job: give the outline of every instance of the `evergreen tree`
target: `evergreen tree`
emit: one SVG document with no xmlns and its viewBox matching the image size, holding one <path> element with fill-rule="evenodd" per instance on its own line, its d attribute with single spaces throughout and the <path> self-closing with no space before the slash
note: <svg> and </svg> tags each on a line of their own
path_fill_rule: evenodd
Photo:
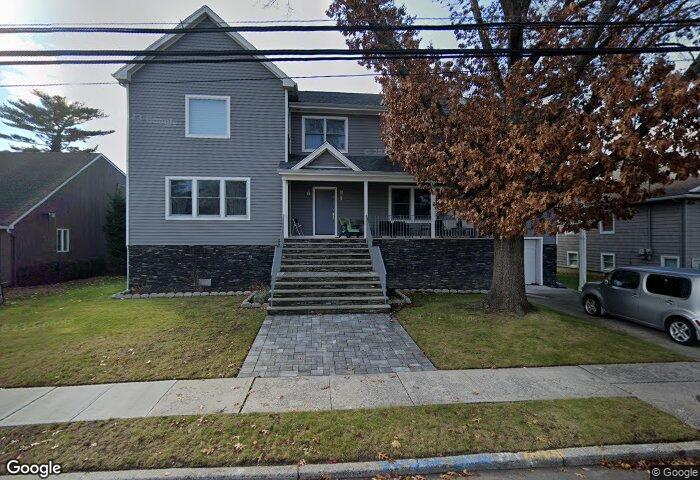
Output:
<svg viewBox="0 0 700 480">
<path fill-rule="evenodd" d="M 38 104 L 22 99 L 14 101 L 9 99 L 6 104 L 0 106 L 0 120 L 9 127 L 26 131 L 29 134 L 12 134 L 0 133 L 0 137 L 20 144 L 11 144 L 10 148 L 15 151 L 28 151 L 73 152 L 77 151 L 94 152 L 97 148 L 82 148 L 73 144 L 77 142 L 84 142 L 95 136 L 109 135 L 114 130 L 86 130 L 79 128 L 80 124 L 93 120 L 107 117 L 100 109 L 88 107 L 78 101 L 70 103 L 62 96 L 48 94 L 35 89 L 32 93 L 39 98 Z"/>
<path fill-rule="evenodd" d="M 123 271 L 126 264 L 126 203 L 124 195 L 119 188 L 112 197 L 110 195 L 110 204 L 107 211 L 105 224 L 103 230 L 106 236 L 109 256 L 108 263 L 110 270 L 115 271 Z"/>
</svg>

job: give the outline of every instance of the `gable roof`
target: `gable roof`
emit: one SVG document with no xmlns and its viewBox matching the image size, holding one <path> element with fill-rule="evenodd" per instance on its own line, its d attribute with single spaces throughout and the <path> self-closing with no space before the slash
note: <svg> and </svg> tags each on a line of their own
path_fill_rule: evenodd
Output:
<svg viewBox="0 0 700 480">
<path fill-rule="evenodd" d="M 191 28 L 208 18 L 217 25 L 224 27 L 230 26 L 208 6 L 203 5 L 178 25 L 179 28 Z M 146 50 L 165 50 L 179 40 L 184 34 L 166 34 L 147 47 Z M 122 84 L 129 82 L 132 74 L 141 68 L 144 64 L 132 64 L 128 63 L 112 74 Z M 284 72 L 271 62 L 265 61 L 260 63 L 281 80 L 284 87 L 296 88 L 296 82 L 289 78 Z M 257 50 L 253 45 L 237 32 L 229 31 L 225 33 L 230 36 L 233 40 L 246 50 Z M 152 58 L 147 56 L 138 56 L 133 59 L 138 60 Z M 263 61 L 267 58 L 262 55 L 257 55 L 254 57 Z"/>
<path fill-rule="evenodd" d="M 340 163 L 354 171 L 361 171 L 361 169 L 357 166 L 344 155 L 328 142 L 325 142 L 317 148 L 302 160 L 292 167 L 291 170 L 298 170 L 310 164 L 314 160 L 326 152 L 336 158 Z"/>
<path fill-rule="evenodd" d="M 98 153 L 74 152 L 69 153 L 59 152 L 0 152 L 0 226 L 11 227 L 28 213 L 71 179 L 98 159 L 103 158 L 111 164 L 107 158 Z"/>
<path fill-rule="evenodd" d="M 346 157 L 363 172 L 399 173 L 406 173 L 400 165 L 390 162 L 388 156 L 384 155 L 377 156 L 367 155 L 358 156 L 355 155 Z M 303 160 L 306 156 L 295 154 L 289 156 L 289 161 L 281 161 L 279 166 L 280 170 L 290 170 L 296 165 Z"/>
<path fill-rule="evenodd" d="M 378 94 L 338 92 L 316 91 L 298 91 L 295 99 L 290 98 L 290 104 L 329 106 L 338 106 L 359 107 L 383 109 L 384 107 L 382 95 Z"/>
</svg>

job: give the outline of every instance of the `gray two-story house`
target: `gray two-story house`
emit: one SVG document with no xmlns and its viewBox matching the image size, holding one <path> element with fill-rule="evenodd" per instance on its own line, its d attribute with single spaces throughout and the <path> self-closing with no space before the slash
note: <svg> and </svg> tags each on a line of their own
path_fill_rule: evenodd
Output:
<svg viewBox="0 0 700 480">
<path fill-rule="evenodd" d="M 617 267 L 632 266 L 655 266 L 700 269 L 700 177 L 694 176 L 682 181 L 673 182 L 665 188 L 664 194 L 650 199 L 636 206 L 636 213 L 630 220 L 611 218 L 599 224 L 598 228 L 581 233 L 573 232 L 558 235 L 558 267 L 577 269 L 582 262 L 581 248 L 585 248 L 587 270 L 597 272 L 607 272 Z"/>
<path fill-rule="evenodd" d="M 275 249 L 295 238 L 316 239 L 314 244 L 351 233 L 369 241 L 374 251 L 373 266 L 383 270 L 384 287 L 488 289 L 492 262 L 492 240 L 481 237 L 469 222 L 436 213 L 431 192 L 417 187 L 414 179 L 388 158 L 380 134 L 383 97 L 374 94 L 300 91 L 296 83 L 273 64 L 258 56 L 259 62 L 164 64 L 128 64 L 114 74 L 128 92 L 128 217 L 129 287 L 134 291 L 159 292 L 203 290 L 222 291 L 248 289 L 255 283 L 270 284 L 275 265 Z M 256 50 L 238 32 L 190 32 L 163 36 L 149 50 L 191 51 L 220 49 L 224 58 L 240 50 Z M 555 279 L 556 248 L 554 238 L 533 237 L 526 239 L 526 283 L 553 283 Z M 182 22 L 182 28 L 212 28 L 226 24 L 206 5 Z"/>
</svg>

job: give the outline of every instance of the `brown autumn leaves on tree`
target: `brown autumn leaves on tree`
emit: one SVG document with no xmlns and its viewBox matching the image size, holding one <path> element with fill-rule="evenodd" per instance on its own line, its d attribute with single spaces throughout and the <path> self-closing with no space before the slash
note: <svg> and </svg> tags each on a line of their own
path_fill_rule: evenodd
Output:
<svg viewBox="0 0 700 480">
<path fill-rule="evenodd" d="M 697 59 L 685 73 L 674 70 L 674 63 L 658 55 L 545 56 L 523 57 L 515 52 L 506 58 L 410 59 L 396 61 L 367 57 L 362 62 L 378 73 L 387 110 L 382 119 L 382 133 L 390 158 L 414 176 L 421 186 L 434 188 L 437 211 L 453 213 L 474 223 L 481 233 L 494 235 L 494 270 L 486 306 L 521 314 L 528 308 L 524 288 L 523 241 L 528 233 L 551 233 L 591 228 L 608 215 L 629 219 L 634 212 L 634 203 L 662 192 L 665 184 L 697 174 L 700 169 Z M 501 0 L 482 5 L 476 0 L 448 0 L 453 22 L 476 23 L 499 21 L 633 21 L 698 18 L 699 4 L 686 0 Z M 669 25 L 661 27 L 635 26 L 623 27 L 510 29 L 465 31 L 455 34 L 460 48 L 540 48 L 641 47 L 672 42 L 698 44 L 698 30 Z M 404 25 L 414 23 L 405 8 L 390 0 L 334 0 L 327 12 L 340 25 Z M 426 48 L 415 32 L 345 32 L 349 48 Z"/>
</svg>

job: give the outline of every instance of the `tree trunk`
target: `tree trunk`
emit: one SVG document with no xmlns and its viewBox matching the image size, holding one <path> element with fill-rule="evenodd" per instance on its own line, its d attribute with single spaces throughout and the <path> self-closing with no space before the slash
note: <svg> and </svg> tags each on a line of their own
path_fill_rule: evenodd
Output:
<svg viewBox="0 0 700 480">
<path fill-rule="evenodd" d="M 485 301 L 487 308 L 503 311 L 521 316 L 527 311 L 528 305 L 525 293 L 524 274 L 524 236 L 517 236 L 508 239 L 494 238 L 494 257 L 491 287 Z"/>
</svg>

